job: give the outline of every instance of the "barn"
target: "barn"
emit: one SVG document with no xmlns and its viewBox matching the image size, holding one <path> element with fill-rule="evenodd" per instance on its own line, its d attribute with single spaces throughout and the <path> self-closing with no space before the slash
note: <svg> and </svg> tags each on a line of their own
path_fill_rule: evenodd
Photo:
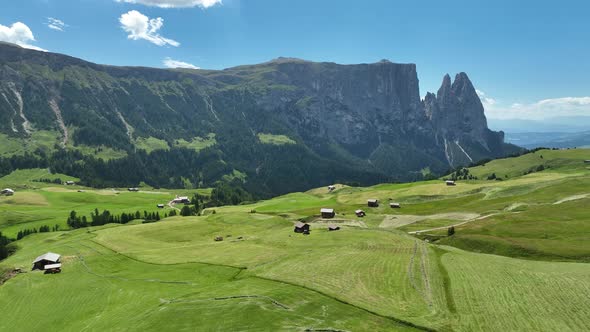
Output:
<svg viewBox="0 0 590 332">
<path fill-rule="evenodd" d="M 157 204 L 157 208 L 162 209 L 166 206 L 163 204 Z"/>
<path fill-rule="evenodd" d="M 390 204 L 391 209 L 392 208 L 401 208 L 401 204 L 400 203 L 392 202 Z"/>
<path fill-rule="evenodd" d="M 14 195 L 14 190 L 7 188 L 5 189 L 3 189 L 0 193 L 1 195 L 10 196 Z"/>
<path fill-rule="evenodd" d="M 445 181 L 446 185 L 449 186 L 454 186 L 456 185 L 455 181 L 451 180 L 449 180 Z"/>
<path fill-rule="evenodd" d="M 180 203 L 188 204 L 190 203 L 190 199 L 186 196 L 176 196 L 176 197 L 172 202 L 176 204 L 182 204 Z"/>
<path fill-rule="evenodd" d="M 322 219 L 323 218 L 333 218 L 335 217 L 335 213 L 334 209 L 328 208 L 322 208 L 320 211 Z"/>
<path fill-rule="evenodd" d="M 377 199 L 369 199 L 367 202 L 368 207 L 378 207 L 379 205 L 379 203 Z"/>
<path fill-rule="evenodd" d="M 50 252 L 48 252 L 36 258 L 33 263 L 33 267 L 32 270 L 45 270 L 50 267 L 56 268 L 55 265 L 60 263 L 60 257 L 62 257 L 58 254 Z M 61 263 L 58 267 L 61 268 Z"/>
<path fill-rule="evenodd" d="M 362 210 L 358 209 L 360 210 L 356 210 L 355 213 L 357 217 L 362 217 L 366 216 L 366 213 Z"/>
<path fill-rule="evenodd" d="M 297 222 L 295 225 L 294 232 L 297 233 L 309 233 L 310 225 L 302 222 Z"/>
<path fill-rule="evenodd" d="M 590 164 L 590 159 L 586 160 L 585 159 L 584 163 L 589 164 Z"/>
<path fill-rule="evenodd" d="M 329 185 L 328 188 L 328 189 L 330 192 L 335 190 L 336 188 L 337 187 L 333 185 Z"/>
<path fill-rule="evenodd" d="M 66 181 L 65 184 L 68 185 L 75 185 L 75 182 L 73 181 Z"/>
<path fill-rule="evenodd" d="M 132 188 L 128 188 L 128 191 L 133 192 L 138 192 L 139 190 L 139 188 L 134 188 L 136 187 Z"/>
</svg>

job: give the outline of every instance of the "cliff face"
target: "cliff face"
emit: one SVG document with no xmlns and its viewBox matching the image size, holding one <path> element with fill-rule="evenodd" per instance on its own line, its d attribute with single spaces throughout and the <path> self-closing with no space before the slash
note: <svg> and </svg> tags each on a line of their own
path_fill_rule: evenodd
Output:
<svg viewBox="0 0 590 332">
<path fill-rule="evenodd" d="M 385 61 L 372 64 L 344 65 L 310 62 L 297 59 L 280 58 L 263 64 L 237 67 L 219 71 L 199 70 L 167 70 L 147 68 L 101 66 L 63 55 L 32 51 L 9 45 L 0 45 L 0 130 L 5 136 L 23 140 L 40 130 L 58 132 L 60 138 L 56 145 L 66 148 L 82 144 L 93 146 L 102 145 L 128 151 L 136 149 L 138 139 L 152 137 L 166 141 L 171 147 L 178 138 L 188 140 L 214 133 L 217 139 L 216 148 L 225 154 L 223 158 L 251 177 L 259 176 L 273 167 L 257 134 L 262 133 L 287 136 L 296 143 L 299 157 L 349 168 L 365 174 L 378 174 L 397 179 L 413 179 L 419 171 L 427 167 L 436 172 L 484 158 L 501 156 L 513 152 L 514 148 L 503 143 L 503 134 L 488 130 L 482 105 L 469 78 L 462 72 L 453 81 L 446 75 L 436 96 L 430 93 L 421 101 L 415 64 L 397 64 Z"/>
</svg>

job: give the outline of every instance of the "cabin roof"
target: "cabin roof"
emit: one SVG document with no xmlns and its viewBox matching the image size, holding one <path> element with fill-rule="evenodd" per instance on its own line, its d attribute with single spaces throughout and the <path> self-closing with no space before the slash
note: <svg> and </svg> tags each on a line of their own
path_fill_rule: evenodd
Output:
<svg viewBox="0 0 590 332">
<path fill-rule="evenodd" d="M 45 260 L 53 262 L 57 262 L 60 258 L 61 256 L 58 254 L 50 252 L 49 252 L 37 257 L 34 261 L 34 263 L 41 262 L 39 261 Z"/>
<path fill-rule="evenodd" d="M 329 225 L 328 228 L 330 229 L 334 229 L 339 228 L 339 226 L 333 225 Z"/>
<path fill-rule="evenodd" d="M 374 202 L 378 202 L 378 200 L 376 199 L 369 199 L 366 201 L 373 203 Z"/>
<path fill-rule="evenodd" d="M 323 213 L 334 213 L 334 209 L 330 208 L 321 208 L 320 212 Z"/>
<path fill-rule="evenodd" d="M 44 269 L 50 269 L 61 268 L 62 264 L 60 263 L 55 263 L 57 264 L 52 264 L 46 265 L 45 264 Z"/>
<path fill-rule="evenodd" d="M 306 224 L 302 222 L 297 222 L 295 225 L 296 228 L 301 228 L 308 224 Z"/>
<path fill-rule="evenodd" d="M 359 213 L 364 213 L 364 211 L 359 209 L 360 210 L 357 210 L 354 212 L 358 214 Z"/>
</svg>

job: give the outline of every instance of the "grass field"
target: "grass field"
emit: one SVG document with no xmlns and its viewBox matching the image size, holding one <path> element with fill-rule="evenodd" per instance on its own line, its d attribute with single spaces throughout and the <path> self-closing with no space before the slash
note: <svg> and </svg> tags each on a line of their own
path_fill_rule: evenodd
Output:
<svg viewBox="0 0 590 332">
<path fill-rule="evenodd" d="M 248 205 L 207 208 L 200 217 L 171 217 L 154 224 L 110 225 L 72 231 L 35 234 L 16 242 L 19 251 L 0 263 L 0 272 L 23 266 L 26 273 L 16 275 L 0 287 L 1 330 L 29 331 L 42 329 L 66 331 L 95 330 L 274 331 L 400 331 L 407 330 L 474 331 L 590 331 L 590 230 L 590 169 L 583 162 L 590 150 L 540 151 L 530 155 L 494 161 L 470 170 L 481 179 L 490 173 L 502 174 L 504 181 L 470 180 L 449 188 L 441 180 L 406 184 L 385 184 L 364 188 L 337 185 L 333 193 L 322 187 L 303 193 L 294 193 Z M 71 209 L 88 213 L 95 208 L 117 211 L 154 210 L 155 204 L 165 202 L 181 192 L 147 190 L 134 193 L 37 183 L 30 180 L 48 176 L 46 170 L 19 171 L 0 179 L 0 185 L 18 188 L 14 197 L 0 197 L 0 231 L 11 236 L 22 227 L 63 223 Z M 62 254 L 64 267 L 62 274 L 48 275 L 28 271 L 32 260 L 48 250 Z M 311 224 L 310 236 L 293 233 L 293 223 L 302 217 Z M 325 221 L 318 216 L 321 207 L 336 208 L 336 218 Z M 368 198 L 378 198 L 381 203 L 376 209 L 365 206 Z M 540 162 L 550 166 L 541 171 L 526 174 Z M 359 208 L 368 212 L 365 218 L 356 218 L 354 211 Z M 402 209 L 390 209 L 389 201 L 401 202 Z M 328 232 L 329 223 L 341 226 L 340 231 Z M 453 224 L 457 233 L 449 238 L 446 229 Z M 213 241 L 220 235 L 224 241 Z"/>
</svg>

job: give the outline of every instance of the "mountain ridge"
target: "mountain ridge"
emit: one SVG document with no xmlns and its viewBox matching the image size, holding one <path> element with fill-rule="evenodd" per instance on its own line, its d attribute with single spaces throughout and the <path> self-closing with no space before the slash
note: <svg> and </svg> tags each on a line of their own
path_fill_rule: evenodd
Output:
<svg viewBox="0 0 590 332">
<path fill-rule="evenodd" d="M 214 136 L 216 142 L 206 148 L 219 155 L 217 162 L 227 165 L 227 172 L 238 171 L 247 175 L 247 180 L 274 193 L 299 190 L 340 180 L 365 184 L 394 180 L 403 181 L 420 179 L 425 169 L 435 174 L 485 158 L 499 157 L 519 151 L 516 147 L 503 143 L 503 132 L 493 132 L 488 129 L 482 105 L 466 73 L 457 74 L 453 83 L 447 74 L 437 96 L 429 93 L 423 101 L 420 97 L 416 65 L 381 61 L 370 64 L 341 65 L 328 62 L 315 62 L 282 57 L 262 64 L 238 66 L 221 70 L 164 69 L 144 67 L 122 67 L 96 64 L 68 56 L 0 45 L 0 133 L 14 139 L 24 139 L 39 131 L 59 132 L 61 148 L 82 146 L 105 147 L 126 151 L 130 156 L 143 147 L 138 142 L 159 140 L 162 147 L 175 148 L 179 140 L 192 141 Z M 259 134 L 284 136 L 296 144 L 274 145 L 260 140 Z M 217 182 L 220 177 L 206 179 L 201 185 Z M 169 176 L 187 176 L 182 174 L 165 174 Z"/>
</svg>

